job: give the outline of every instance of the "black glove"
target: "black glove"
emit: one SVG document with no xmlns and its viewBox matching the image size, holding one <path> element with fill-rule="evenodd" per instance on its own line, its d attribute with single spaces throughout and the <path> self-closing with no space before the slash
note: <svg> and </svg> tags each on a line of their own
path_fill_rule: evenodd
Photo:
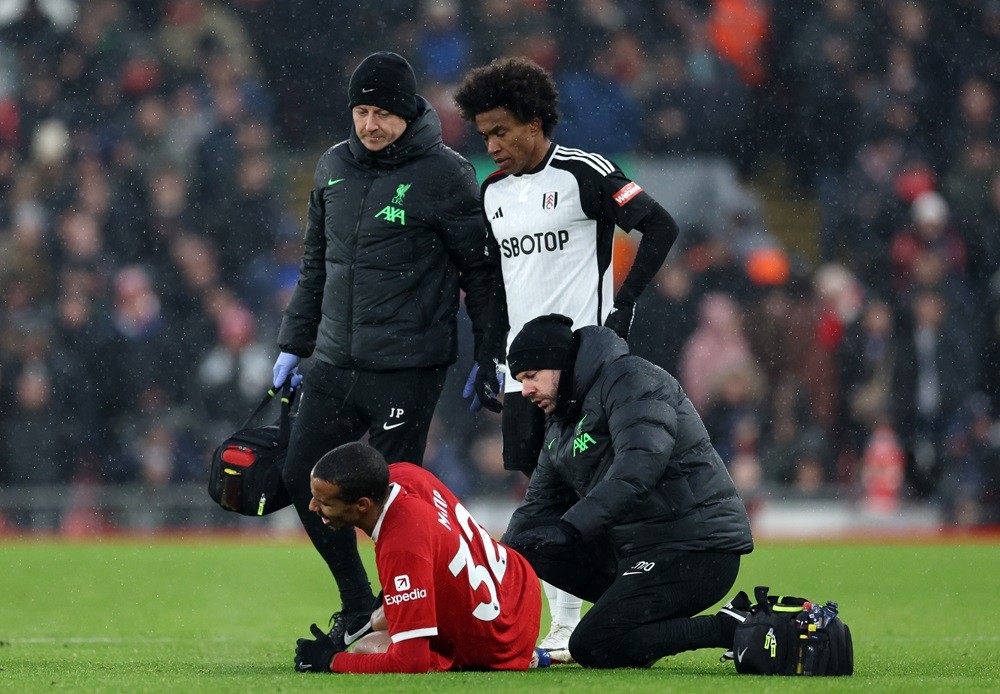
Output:
<svg viewBox="0 0 1000 694">
<path fill-rule="evenodd" d="M 557 524 L 538 526 L 524 531 L 519 534 L 509 543 L 512 548 L 532 550 L 548 547 L 566 546 L 579 541 L 579 533 L 573 525 L 561 520 Z"/>
<path fill-rule="evenodd" d="M 480 405 L 495 413 L 502 412 L 502 404 L 497 398 L 502 391 L 504 375 L 498 371 L 498 359 L 480 360 L 476 365 L 475 364 L 462 396 L 466 397 L 473 396 L 470 411 L 477 411 Z"/>
<path fill-rule="evenodd" d="M 615 306 L 604 322 L 604 326 L 613 330 L 618 336 L 627 341 L 634 316 L 635 308 L 635 303 L 621 306 Z"/>
<path fill-rule="evenodd" d="M 295 653 L 295 670 L 301 672 L 331 672 L 331 660 L 336 653 L 344 650 L 343 646 L 338 646 L 329 635 L 323 632 L 316 624 L 311 624 L 310 629 L 315 639 L 299 638 L 297 642 Z"/>
</svg>

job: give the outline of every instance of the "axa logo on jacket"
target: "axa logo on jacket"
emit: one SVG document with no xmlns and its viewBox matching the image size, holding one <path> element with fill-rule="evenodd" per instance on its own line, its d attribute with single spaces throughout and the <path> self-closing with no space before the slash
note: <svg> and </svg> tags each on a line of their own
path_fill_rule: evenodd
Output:
<svg viewBox="0 0 1000 694">
<path fill-rule="evenodd" d="M 573 454 L 574 458 L 579 453 L 583 453 L 587 451 L 592 444 L 597 443 L 591 434 L 582 431 L 583 426 L 588 414 L 585 412 L 575 428 L 576 435 L 573 440 Z"/>
<path fill-rule="evenodd" d="M 403 205 L 405 196 L 412 185 L 411 183 L 397 185 L 396 194 L 392 199 L 391 204 L 384 206 L 374 217 L 384 219 L 388 222 L 395 223 L 405 226 L 405 211 L 401 206 Z M 401 207 L 394 207 L 397 205 Z"/>
<path fill-rule="evenodd" d="M 596 443 L 596 440 L 587 432 L 575 437 L 573 441 L 573 458 L 579 453 L 583 453 L 587 451 L 592 444 Z"/>
</svg>

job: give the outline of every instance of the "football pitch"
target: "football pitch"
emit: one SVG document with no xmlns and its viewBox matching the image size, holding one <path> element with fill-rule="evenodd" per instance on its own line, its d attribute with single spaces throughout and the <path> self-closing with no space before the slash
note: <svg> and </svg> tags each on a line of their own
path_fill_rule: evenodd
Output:
<svg viewBox="0 0 1000 694">
<path fill-rule="evenodd" d="M 648 670 L 587 671 L 575 665 L 518 673 L 443 673 L 428 675 L 325 675 L 296 673 L 291 669 L 295 638 L 307 635 L 310 622 L 325 624 L 337 602 L 325 567 L 306 542 L 242 536 L 237 538 L 103 539 L 78 543 L 24 539 L 0 541 L 0 691 L 182 692 L 415 691 L 440 692 L 588 692 L 857 691 L 939 692 L 1000 691 L 1000 538 L 954 537 L 930 541 L 762 542 L 744 561 L 736 588 L 751 592 L 755 584 L 770 584 L 772 592 L 793 594 L 818 601 L 835 600 L 854 635 L 855 675 L 850 678 L 767 678 L 737 675 L 731 663 L 719 663 L 720 650 L 703 650 L 664 659 Z M 361 542 L 371 576 L 375 576 L 370 543 Z"/>
</svg>

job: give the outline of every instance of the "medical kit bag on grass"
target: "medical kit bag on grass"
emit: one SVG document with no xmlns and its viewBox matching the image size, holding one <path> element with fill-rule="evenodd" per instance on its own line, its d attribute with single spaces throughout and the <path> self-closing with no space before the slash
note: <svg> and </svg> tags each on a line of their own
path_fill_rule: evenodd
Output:
<svg viewBox="0 0 1000 694">
<path fill-rule="evenodd" d="M 850 629 L 839 617 L 837 602 L 828 602 L 822 605 L 797 597 L 779 597 L 768 595 L 768 586 L 757 586 L 755 590 L 756 604 L 751 607 L 749 617 L 741 624 L 737 625 L 731 657 L 738 672 L 746 674 L 824 676 L 853 675 L 853 647 Z"/>
<path fill-rule="evenodd" d="M 277 422 L 264 426 L 251 426 L 253 421 L 277 395 L 276 389 L 269 389 L 262 400 L 236 433 L 224 441 L 213 453 L 208 488 L 211 498 L 224 509 L 249 516 L 263 516 L 286 507 L 292 503 L 282 479 L 282 468 L 288 444 L 292 416 L 291 409 L 295 393 L 286 385 L 280 396 L 280 412 Z"/>
</svg>

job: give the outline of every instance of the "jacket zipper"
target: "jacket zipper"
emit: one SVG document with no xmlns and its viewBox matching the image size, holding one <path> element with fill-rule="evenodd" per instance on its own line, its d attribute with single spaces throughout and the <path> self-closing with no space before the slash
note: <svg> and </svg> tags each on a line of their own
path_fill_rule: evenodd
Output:
<svg viewBox="0 0 1000 694">
<path fill-rule="evenodd" d="M 368 180 L 360 200 L 356 221 L 349 276 L 347 311 L 347 323 L 346 352 L 352 367 L 355 362 L 353 352 L 353 330 L 354 326 L 353 319 L 355 285 L 354 279 L 358 248 L 360 231 L 363 221 L 362 215 L 367 197 L 372 187 L 372 181 Z"/>
</svg>

